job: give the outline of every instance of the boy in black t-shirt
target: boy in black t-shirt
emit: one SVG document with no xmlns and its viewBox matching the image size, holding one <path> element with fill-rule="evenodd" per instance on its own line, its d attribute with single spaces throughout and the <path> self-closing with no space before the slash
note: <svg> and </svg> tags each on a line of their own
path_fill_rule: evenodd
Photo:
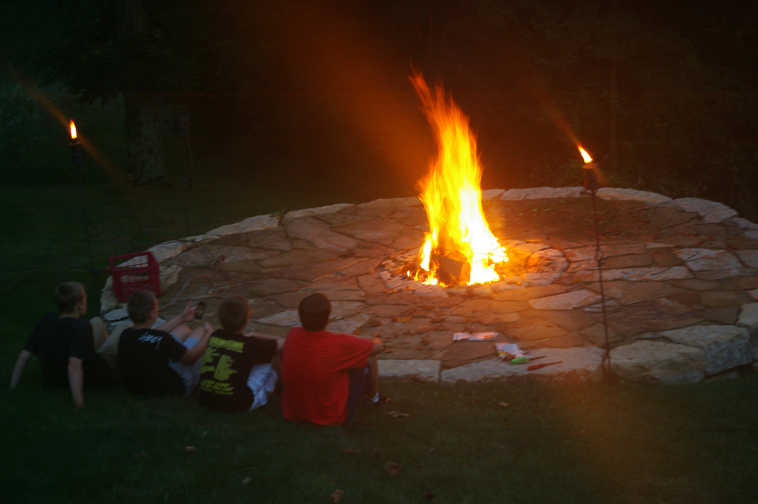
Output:
<svg viewBox="0 0 758 504">
<path fill-rule="evenodd" d="M 247 411 L 265 404 L 276 383 L 277 376 L 270 363 L 277 350 L 277 341 L 242 332 L 249 320 L 249 304 L 243 296 L 224 299 L 217 314 L 223 327 L 212 334 L 201 363 L 199 383 L 195 393 L 198 402 L 211 409 L 223 411 Z"/>
<path fill-rule="evenodd" d="M 180 375 L 169 366 L 169 362 L 179 362 L 190 365 L 196 362 L 206 349 L 212 328 L 207 323 L 191 332 L 181 331 L 183 341 L 190 337 L 198 340 L 196 345 L 189 349 L 168 332 L 185 323 L 194 320 L 195 306 L 187 305 L 182 314 L 154 329 L 152 328 L 158 316 L 158 301 L 151 291 L 137 291 L 131 295 L 127 306 L 130 318 L 134 325 L 121 333 L 118 348 L 118 362 L 122 380 L 129 391 L 137 394 L 148 395 L 185 395 L 185 385 Z"/>
<path fill-rule="evenodd" d="M 57 286 L 55 295 L 58 313 L 49 313 L 40 320 L 17 359 L 10 382 L 10 388 L 14 389 L 20 380 L 27 363 L 32 354 L 39 358 L 45 383 L 52 385 L 68 385 L 71 391 L 74 405 L 81 408 L 84 404 L 83 390 L 85 382 L 89 385 L 107 385 L 113 383 L 112 373 L 105 361 L 96 355 L 95 350 L 107 336 L 102 320 L 96 317 L 89 321 L 82 319 L 87 310 L 87 296 L 83 285 L 77 282 L 64 282 Z"/>
</svg>

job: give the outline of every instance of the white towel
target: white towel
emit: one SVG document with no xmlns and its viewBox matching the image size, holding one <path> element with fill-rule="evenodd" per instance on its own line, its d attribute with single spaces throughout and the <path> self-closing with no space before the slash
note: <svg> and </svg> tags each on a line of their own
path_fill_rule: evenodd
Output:
<svg viewBox="0 0 758 504">
<path fill-rule="evenodd" d="M 276 372 L 270 363 L 254 365 L 248 377 L 247 382 L 248 387 L 254 395 L 254 400 L 250 407 L 251 410 L 264 406 L 268 401 L 269 395 L 274 391 L 278 377 Z"/>
</svg>

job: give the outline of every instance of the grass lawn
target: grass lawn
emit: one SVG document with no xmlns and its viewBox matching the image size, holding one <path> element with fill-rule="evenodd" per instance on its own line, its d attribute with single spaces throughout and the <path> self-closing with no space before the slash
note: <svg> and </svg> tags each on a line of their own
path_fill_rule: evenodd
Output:
<svg viewBox="0 0 758 504">
<path fill-rule="evenodd" d="M 121 389 L 87 392 L 84 410 L 74 410 L 65 391 L 43 389 L 38 365 L 32 361 L 16 391 L 0 393 L 0 428 L 6 453 L 3 471 L 3 502 L 328 502 L 335 489 L 344 491 L 340 502 L 431 502 L 435 503 L 530 502 L 758 502 L 758 443 L 758 377 L 750 374 L 740 379 L 677 387 L 595 384 L 488 383 L 447 386 L 409 382 L 385 382 L 381 386 L 394 401 L 381 407 L 364 409 L 351 429 L 295 425 L 282 421 L 277 398 L 255 413 L 234 415 L 205 412 L 186 399 L 147 400 L 130 397 Z M 122 192 L 103 187 L 3 188 L 3 225 L 8 238 L 0 251 L 5 321 L 0 372 L 8 378 L 17 354 L 35 320 L 52 305 L 51 294 L 56 282 L 72 278 L 86 282 L 94 302 L 105 278 L 102 271 L 88 271 L 90 262 L 102 270 L 108 255 L 138 250 L 160 241 L 199 232 L 255 214 L 343 201 L 340 195 L 306 196 L 289 191 L 267 192 L 245 184 L 212 187 L 199 181 L 192 190 L 153 188 Z M 82 220 L 91 228 L 90 244 L 86 243 Z M 389 411 L 408 414 L 394 419 Z"/>
</svg>

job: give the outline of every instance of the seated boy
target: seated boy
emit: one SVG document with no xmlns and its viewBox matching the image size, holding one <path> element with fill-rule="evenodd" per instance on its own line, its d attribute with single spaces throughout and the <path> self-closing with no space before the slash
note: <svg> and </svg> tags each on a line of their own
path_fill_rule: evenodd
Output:
<svg viewBox="0 0 758 504">
<path fill-rule="evenodd" d="M 118 323 L 112 328 L 111 332 L 105 342 L 97 349 L 97 353 L 109 365 L 115 379 L 120 376 L 118 362 L 118 349 L 121 335 L 125 329 L 133 327 L 133 322 L 128 319 Z M 169 365 L 182 377 L 189 392 L 196 385 L 198 376 L 199 362 L 192 365 L 186 365 L 179 362 L 171 362 Z M 193 331 L 186 323 L 182 323 L 169 331 L 176 341 L 180 342 L 189 349 L 198 342 L 193 336 Z M 153 324 L 153 328 L 158 328 L 163 325 L 166 321 L 158 317 Z M 199 312 L 196 312 L 195 318 L 197 321 Z"/>
<path fill-rule="evenodd" d="M 277 376 L 270 363 L 278 348 L 276 340 L 260 337 L 253 333 L 242 333 L 249 320 L 249 306 L 245 297 L 231 297 L 223 300 L 217 312 L 222 328 L 212 334 L 206 351 L 201 362 L 200 379 L 195 395 L 199 403 L 213 410 L 233 412 L 251 410 L 266 404 L 269 395 L 275 388 Z"/>
<path fill-rule="evenodd" d="M 40 320 L 17 359 L 10 382 L 10 388 L 14 389 L 20 380 L 29 357 L 33 354 L 39 358 L 45 382 L 50 385 L 68 385 L 71 391 L 74 405 L 81 408 L 84 404 L 83 390 L 85 382 L 89 385 L 106 385 L 112 383 L 112 375 L 106 363 L 96 355 L 95 350 L 107 336 L 103 321 L 97 317 L 88 322 L 82 319 L 87 310 L 87 296 L 83 285 L 77 282 L 64 282 L 57 286 L 55 294 L 58 313 L 49 313 Z"/>
<path fill-rule="evenodd" d="M 345 334 L 330 333 L 326 328 L 331 310 L 331 304 L 324 294 L 317 293 L 306 297 L 299 303 L 298 312 L 302 326 L 291 329 L 283 346 L 281 359 L 282 381 L 282 396 L 281 401 L 283 416 L 290 421 L 306 421 L 322 425 L 346 424 L 350 422 L 355 409 L 366 393 L 375 404 L 383 401 L 377 390 L 377 368 L 375 356 L 384 349 L 380 338 L 369 340 Z"/>
<path fill-rule="evenodd" d="M 195 306 L 187 305 L 181 314 L 156 328 L 152 328 L 158 316 L 158 301 L 151 291 L 137 291 L 130 296 L 127 307 L 133 326 L 122 330 L 118 347 L 118 357 L 119 369 L 123 383 L 130 392 L 143 395 L 184 395 L 189 392 L 188 385 L 182 377 L 170 364 L 176 362 L 191 366 L 201 357 L 206 348 L 212 328 L 207 324 L 192 331 L 186 330 L 177 331 L 177 340 L 169 332 L 194 319 Z M 190 349 L 181 343 L 190 337 L 198 342 Z"/>
</svg>

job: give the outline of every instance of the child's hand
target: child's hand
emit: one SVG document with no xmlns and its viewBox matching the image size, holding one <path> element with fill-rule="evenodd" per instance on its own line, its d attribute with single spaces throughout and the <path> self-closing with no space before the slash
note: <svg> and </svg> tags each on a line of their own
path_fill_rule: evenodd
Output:
<svg viewBox="0 0 758 504">
<path fill-rule="evenodd" d="M 183 312 L 181 316 L 182 321 L 185 322 L 189 322 L 193 320 L 194 320 L 195 311 L 196 307 L 190 303 L 188 303 L 185 307 Z"/>
<path fill-rule="evenodd" d="M 370 355 L 375 355 L 384 351 L 384 346 L 381 339 L 379 337 L 375 337 L 371 339 L 373 344 L 372 349 Z"/>
</svg>

